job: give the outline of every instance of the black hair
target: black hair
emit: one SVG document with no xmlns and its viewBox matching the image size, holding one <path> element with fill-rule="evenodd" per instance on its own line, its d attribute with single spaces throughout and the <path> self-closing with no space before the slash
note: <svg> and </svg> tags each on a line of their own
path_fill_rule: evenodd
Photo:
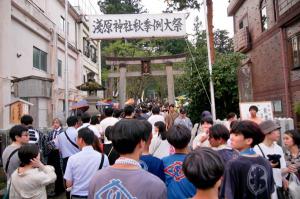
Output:
<svg viewBox="0 0 300 199">
<path fill-rule="evenodd" d="M 231 130 L 233 126 L 239 122 L 240 121 L 232 121 L 230 124 L 230 128 Z"/>
<path fill-rule="evenodd" d="M 185 159 L 183 163 L 183 171 L 188 180 L 198 189 L 200 189 L 204 190 L 212 188 L 219 181 L 222 176 L 224 171 L 224 167 L 222 159 L 218 154 L 217 152 L 209 148 L 205 147 L 200 147 L 188 154 Z"/>
<path fill-rule="evenodd" d="M 97 115 L 93 115 L 91 118 L 90 123 L 91 125 L 95 125 L 100 123 L 100 122 Z"/>
<path fill-rule="evenodd" d="M 134 111 L 134 107 L 132 105 L 128 105 L 124 107 L 124 111 L 125 117 L 127 116 L 131 116 Z"/>
<path fill-rule="evenodd" d="M 175 105 L 174 104 L 170 104 L 169 107 L 171 107 L 175 108 Z"/>
<path fill-rule="evenodd" d="M 300 133 L 295 129 L 293 130 L 288 130 L 283 134 L 286 134 L 290 136 L 293 140 L 294 144 L 298 146 L 299 148 L 300 146 Z"/>
<path fill-rule="evenodd" d="M 210 117 L 209 116 L 201 118 L 200 125 L 201 123 L 201 125 L 205 123 L 205 122 L 210 124 L 213 125 L 213 119 Z"/>
<path fill-rule="evenodd" d="M 191 132 L 186 126 L 182 125 L 173 125 L 168 131 L 167 135 L 167 139 L 170 144 L 176 149 L 182 149 L 186 147 L 189 143 L 191 138 Z"/>
<path fill-rule="evenodd" d="M 114 125 L 113 130 L 111 134 L 111 140 L 113 144 L 114 149 L 120 154 L 128 154 L 133 153 L 137 145 L 141 140 L 146 141 L 147 141 L 147 135 L 145 135 L 144 130 L 144 126 L 141 121 L 134 119 L 130 120 L 122 120 L 118 122 Z"/>
<path fill-rule="evenodd" d="M 154 126 L 158 128 L 158 136 L 159 134 L 162 140 L 166 140 L 167 136 L 166 127 L 164 122 L 160 121 L 157 122 L 156 123 L 155 121 Z"/>
<path fill-rule="evenodd" d="M 92 130 L 91 130 L 87 127 L 83 128 L 78 131 L 78 138 L 82 138 L 86 145 L 92 145 L 94 141 L 95 135 Z"/>
<path fill-rule="evenodd" d="M 233 112 L 231 112 L 227 114 L 226 119 L 228 120 L 235 117 L 237 115 Z"/>
<path fill-rule="evenodd" d="M 220 124 L 216 124 L 211 127 L 210 126 L 209 133 L 209 137 L 216 139 L 216 140 L 221 139 L 225 140 L 226 142 L 229 139 L 230 135 L 229 131 L 224 125 Z"/>
<path fill-rule="evenodd" d="M 105 137 L 109 140 L 111 140 L 111 135 L 113 128 L 113 126 L 108 126 L 105 130 Z"/>
<path fill-rule="evenodd" d="M 21 146 L 18 151 L 18 155 L 20 162 L 20 166 L 23 167 L 30 164 L 32 159 L 36 158 L 37 157 L 39 153 L 39 149 L 38 145 L 34 144 L 25 144 Z"/>
<path fill-rule="evenodd" d="M 142 112 L 142 110 L 138 108 L 136 108 L 135 111 L 136 114 L 141 114 Z"/>
<path fill-rule="evenodd" d="M 78 122 L 78 117 L 76 116 L 69 116 L 67 119 L 67 123 L 68 127 L 74 127 Z"/>
<path fill-rule="evenodd" d="M 111 117 L 112 116 L 114 112 L 113 108 L 109 107 L 108 107 L 104 109 L 104 113 L 106 117 Z"/>
<path fill-rule="evenodd" d="M 144 113 L 144 114 L 149 112 L 147 108 L 142 108 L 142 113 Z"/>
<path fill-rule="evenodd" d="M 152 113 L 155 114 L 159 114 L 160 112 L 160 108 L 157 106 L 156 106 L 152 108 Z"/>
<path fill-rule="evenodd" d="M 251 142 L 251 147 L 253 147 L 263 141 L 265 136 L 260 128 L 257 124 L 253 122 L 248 120 L 243 120 L 245 121 L 241 121 L 237 122 L 233 125 L 230 133 L 236 134 L 240 134 L 244 136 L 244 138 L 252 138 L 253 140 L 252 144 Z"/>
<path fill-rule="evenodd" d="M 33 121 L 33 119 L 31 115 L 23 115 L 21 118 L 21 123 L 25 125 L 32 125 Z"/>
<path fill-rule="evenodd" d="M 100 139 L 95 135 L 94 136 L 94 141 L 92 145 L 93 149 L 99 152 L 99 153 L 103 153 L 103 151 L 101 145 Z"/>
<path fill-rule="evenodd" d="M 252 105 L 249 107 L 249 111 L 252 110 L 256 110 L 254 111 L 258 112 L 258 107 L 254 105 Z"/>
<path fill-rule="evenodd" d="M 115 109 L 113 113 L 113 117 L 118 118 L 120 117 L 123 111 L 124 110 L 116 109 Z"/>
<path fill-rule="evenodd" d="M 27 132 L 28 130 L 28 128 L 23 125 L 16 125 L 12 127 L 9 132 L 9 136 L 12 141 L 16 141 L 16 137 L 15 139 L 16 136 L 21 137 L 23 132 Z"/>
<path fill-rule="evenodd" d="M 91 118 L 91 117 L 88 113 L 84 113 L 83 115 L 82 113 L 81 120 L 83 123 L 89 123 Z"/>
<path fill-rule="evenodd" d="M 180 112 L 179 110 L 180 114 L 186 114 L 187 113 L 185 109 L 184 108 L 180 108 Z"/>
<path fill-rule="evenodd" d="M 151 123 L 146 120 L 140 120 L 140 121 L 144 126 L 144 132 L 146 140 L 147 141 L 149 140 L 150 136 L 152 133 L 152 127 Z"/>
</svg>

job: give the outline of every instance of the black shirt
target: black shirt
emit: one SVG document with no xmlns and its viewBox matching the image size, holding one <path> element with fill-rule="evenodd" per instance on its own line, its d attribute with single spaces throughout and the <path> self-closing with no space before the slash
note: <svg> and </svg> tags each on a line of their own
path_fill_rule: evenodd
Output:
<svg viewBox="0 0 300 199">
<path fill-rule="evenodd" d="M 227 199 L 270 199 L 271 195 L 274 191 L 274 185 L 273 174 L 272 169 L 270 164 L 267 160 L 262 157 L 252 157 L 240 156 L 236 159 L 230 160 L 226 165 L 224 175 L 224 182 L 221 188 L 221 198 L 224 198 L 224 194 Z"/>
</svg>

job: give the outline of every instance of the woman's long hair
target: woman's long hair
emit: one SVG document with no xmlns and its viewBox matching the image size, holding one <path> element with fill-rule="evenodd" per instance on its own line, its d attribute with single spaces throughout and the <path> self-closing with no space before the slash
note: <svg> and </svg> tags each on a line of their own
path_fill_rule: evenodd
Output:
<svg viewBox="0 0 300 199">
<path fill-rule="evenodd" d="M 154 126 L 158 128 L 158 137 L 159 135 L 162 140 L 166 140 L 167 136 L 166 138 L 167 131 L 166 133 L 166 127 L 164 123 L 165 122 L 159 121 L 155 123 Z"/>
</svg>

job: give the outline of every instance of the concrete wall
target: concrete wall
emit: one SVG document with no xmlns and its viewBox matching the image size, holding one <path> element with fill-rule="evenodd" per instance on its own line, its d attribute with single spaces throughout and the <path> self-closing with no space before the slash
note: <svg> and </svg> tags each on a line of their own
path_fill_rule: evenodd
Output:
<svg viewBox="0 0 300 199">
<path fill-rule="evenodd" d="M 19 78 L 32 75 L 46 78 L 53 79 L 51 92 L 52 94 L 51 98 L 31 97 L 33 98 L 27 99 L 35 104 L 30 111 L 36 121 L 35 126 L 42 127 L 49 125 L 53 117 L 63 117 L 63 104 L 65 84 L 65 59 L 64 32 L 61 28 L 61 17 L 65 15 L 64 0 L 34 0 L 30 1 L 24 0 L 0 0 L 0 9 L 1 17 L 0 22 L 1 26 L 6 28 L 0 31 L 0 75 L 1 93 L 5 93 L 4 97 L 0 97 L 0 129 L 11 127 L 8 121 L 9 115 L 9 109 L 3 106 L 10 103 L 11 97 L 10 92 L 13 92 L 11 80 L 14 78 Z M 86 58 L 82 53 L 82 47 L 83 37 L 88 37 L 88 28 L 81 23 L 77 23 L 80 17 L 71 7 L 68 14 L 69 30 L 68 40 L 69 44 L 68 56 L 69 96 L 69 100 L 79 100 L 86 96 L 86 92 L 79 91 L 75 88 L 83 82 L 83 73 L 86 74 L 91 71 L 95 72 L 98 81 L 100 68 L 99 61 L 95 64 L 90 58 Z M 46 72 L 33 67 L 33 48 L 34 46 L 47 53 L 47 70 Z M 62 77 L 58 77 L 57 72 L 57 60 L 62 60 Z M 99 50 L 99 41 L 90 42 Z"/>
<path fill-rule="evenodd" d="M 50 77 L 50 61 L 49 42 L 22 25 L 17 20 L 12 20 L 12 38 L 14 38 L 14 42 L 12 44 L 13 49 L 11 54 L 12 56 L 12 68 L 11 75 L 19 78 L 21 77 L 33 75 L 43 77 Z M 48 54 L 47 59 L 47 72 L 38 69 L 33 67 L 33 48 L 34 46 L 47 53 Z M 22 54 L 18 59 L 17 53 Z"/>
</svg>

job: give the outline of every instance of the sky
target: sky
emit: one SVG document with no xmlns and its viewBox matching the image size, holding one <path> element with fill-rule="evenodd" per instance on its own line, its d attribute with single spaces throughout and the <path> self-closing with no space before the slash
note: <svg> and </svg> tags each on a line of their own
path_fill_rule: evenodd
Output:
<svg viewBox="0 0 300 199">
<path fill-rule="evenodd" d="M 214 29 L 223 29 L 227 30 L 230 34 L 230 36 L 233 36 L 233 22 L 232 17 L 227 17 L 227 12 L 228 0 L 213 0 L 214 17 L 213 19 Z M 164 0 L 142 0 L 143 6 L 147 9 L 149 13 L 160 13 L 167 7 L 166 3 L 164 3 Z M 201 20 L 203 25 L 203 29 L 205 29 L 205 20 L 203 12 L 203 8 L 201 8 L 200 11 L 191 10 L 185 11 L 182 12 L 189 12 L 189 16 L 187 20 L 187 33 L 189 34 L 193 34 L 193 24 L 196 16 L 199 16 L 200 20 Z M 197 0 L 200 1 L 202 0 Z"/>
<path fill-rule="evenodd" d="M 227 17 L 227 12 L 228 0 L 213 0 L 214 17 L 213 19 L 214 29 L 223 29 L 227 30 L 230 34 L 230 36 L 233 36 L 233 22 L 232 17 Z M 149 13 L 155 14 L 160 13 L 166 8 L 167 4 L 163 2 L 166 0 L 142 0 L 142 3 Z M 193 10 L 189 10 L 183 11 L 189 13 L 189 16 L 187 20 L 187 24 L 186 31 L 187 29 L 187 34 L 193 34 L 193 24 L 196 16 L 200 16 L 199 17 L 202 22 L 203 26 L 202 28 L 205 29 L 205 20 L 203 12 L 203 8 L 201 8 L 200 11 Z M 86 8 L 91 7 L 88 5 L 92 5 L 93 9 L 88 9 L 96 12 L 100 12 L 97 4 L 98 0 L 69 0 L 73 6 L 74 4 L 79 4 L 81 8 L 82 7 Z M 198 0 L 199 2 L 203 0 Z"/>
</svg>

